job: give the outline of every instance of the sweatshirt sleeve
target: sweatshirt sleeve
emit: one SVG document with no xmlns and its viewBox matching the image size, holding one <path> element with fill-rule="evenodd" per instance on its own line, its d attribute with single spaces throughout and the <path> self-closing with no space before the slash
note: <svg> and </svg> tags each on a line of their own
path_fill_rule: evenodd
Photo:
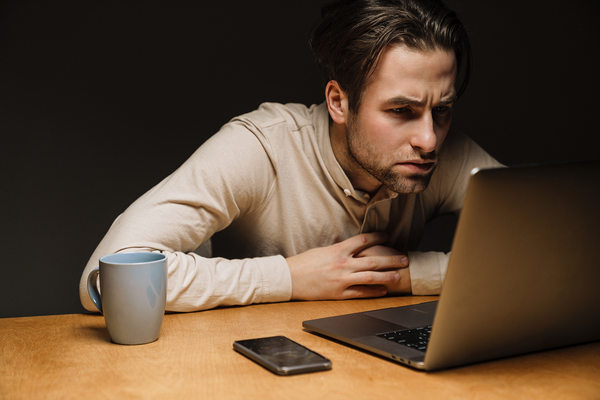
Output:
<svg viewBox="0 0 600 400">
<path fill-rule="evenodd" d="M 443 283 L 445 277 L 448 264 L 449 255 L 442 252 L 420 252 L 416 251 L 408 253 L 410 264 L 409 266 L 412 291 L 412 295 L 436 295 L 440 294 Z"/>
<path fill-rule="evenodd" d="M 233 220 L 258 208 L 267 200 L 275 178 L 275 172 L 268 154 L 268 143 L 259 139 L 243 122 L 237 121 L 228 124 L 199 148 L 180 168 L 134 202 L 113 224 L 89 260 L 80 280 L 80 299 L 86 310 L 97 311 L 87 293 L 87 276 L 98 264 L 101 256 L 118 252 L 153 251 L 165 253 L 168 257 L 167 311 L 194 311 L 212 308 L 221 305 L 239 305 L 262 302 L 287 301 L 291 296 L 291 277 L 285 259 L 281 256 L 234 260 L 201 257 L 193 251 L 210 239 L 214 233 L 226 228 Z"/>
</svg>

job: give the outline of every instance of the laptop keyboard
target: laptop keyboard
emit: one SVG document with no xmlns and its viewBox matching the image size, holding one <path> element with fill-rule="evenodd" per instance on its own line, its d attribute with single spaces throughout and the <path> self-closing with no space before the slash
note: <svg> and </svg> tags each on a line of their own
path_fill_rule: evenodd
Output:
<svg viewBox="0 0 600 400">
<path fill-rule="evenodd" d="M 431 331 L 431 326 L 426 326 L 417 328 L 377 334 L 376 336 L 384 338 L 417 350 L 425 351 L 428 343 Z"/>
</svg>

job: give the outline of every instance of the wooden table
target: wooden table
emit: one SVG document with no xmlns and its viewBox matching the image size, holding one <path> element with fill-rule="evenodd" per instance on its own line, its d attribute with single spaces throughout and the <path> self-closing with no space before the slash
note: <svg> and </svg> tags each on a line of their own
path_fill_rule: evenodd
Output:
<svg viewBox="0 0 600 400">
<path fill-rule="evenodd" d="M 159 340 L 150 344 L 135 346 L 124 346 L 111 343 L 103 317 L 98 315 L 66 315 L 0 319 L 0 399 L 132 399 L 136 398 L 181 399 L 468 399 L 600 399 L 600 342 L 516 357 L 434 373 L 420 372 L 304 331 L 301 326 L 303 320 L 432 300 L 430 297 L 402 297 L 367 300 L 280 303 L 218 309 L 195 313 L 166 315 Z M 284 377 L 276 376 L 232 350 L 233 340 L 275 335 L 285 335 L 331 359 L 334 367 L 331 371 Z"/>
</svg>

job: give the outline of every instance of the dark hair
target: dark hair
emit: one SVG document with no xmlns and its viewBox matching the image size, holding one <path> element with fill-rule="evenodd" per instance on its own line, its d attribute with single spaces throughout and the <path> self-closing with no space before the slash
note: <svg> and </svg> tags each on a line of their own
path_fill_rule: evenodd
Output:
<svg viewBox="0 0 600 400">
<path fill-rule="evenodd" d="M 467 34 L 462 23 L 456 14 L 442 0 L 339 0 L 323 7 L 321 19 L 313 30 L 310 44 L 326 81 L 335 80 L 348 95 L 349 107 L 354 113 L 359 109 L 363 92 L 383 50 L 388 46 L 394 44 L 402 44 L 413 50 L 428 51 L 441 49 L 454 51 L 459 72 L 464 60 L 466 67 L 462 84 L 457 94 L 460 98 L 468 83 L 471 67 L 471 49 Z"/>
</svg>

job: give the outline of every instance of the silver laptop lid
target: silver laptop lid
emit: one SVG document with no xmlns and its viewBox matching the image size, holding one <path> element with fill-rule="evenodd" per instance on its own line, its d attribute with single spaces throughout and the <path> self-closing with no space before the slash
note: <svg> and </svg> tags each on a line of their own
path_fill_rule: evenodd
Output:
<svg viewBox="0 0 600 400">
<path fill-rule="evenodd" d="M 471 180 L 455 236 L 446 277 L 425 359 L 425 368 L 431 370 L 600 339 L 600 161 L 479 171 Z"/>
</svg>

